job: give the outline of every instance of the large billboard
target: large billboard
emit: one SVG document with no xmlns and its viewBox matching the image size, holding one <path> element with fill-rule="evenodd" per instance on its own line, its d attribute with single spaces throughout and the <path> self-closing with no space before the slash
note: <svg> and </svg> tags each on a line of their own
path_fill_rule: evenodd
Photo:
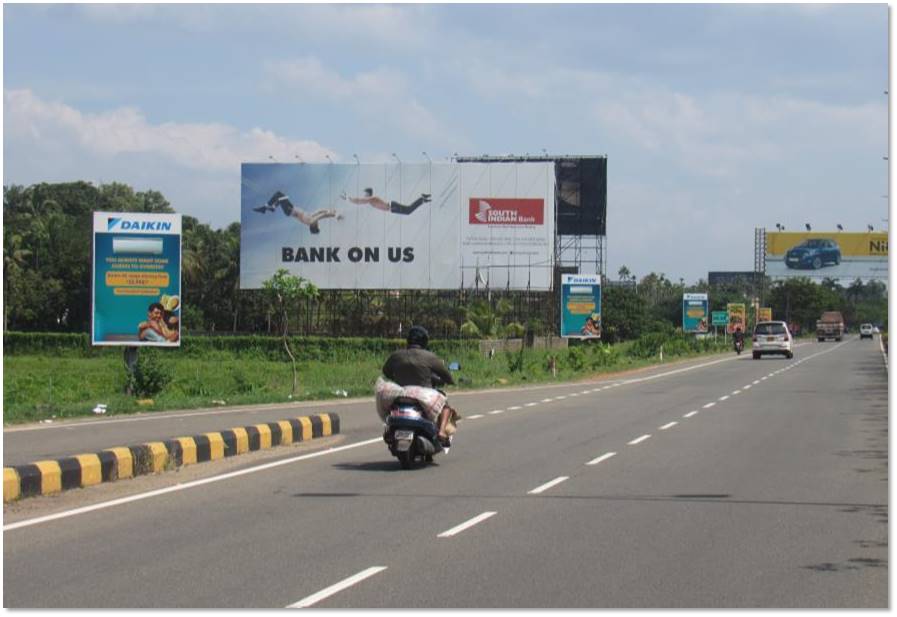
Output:
<svg viewBox="0 0 897 617">
<path fill-rule="evenodd" d="M 560 332 L 562 337 L 583 338 L 601 338 L 601 288 L 599 275 L 579 275 L 563 274 L 561 280 L 561 323 Z"/>
<path fill-rule="evenodd" d="M 451 289 L 480 287 L 545 290 L 551 286 L 554 244 L 554 165 L 550 162 L 522 162 L 510 164 L 471 163 L 431 164 L 246 164 L 242 165 L 241 218 L 241 288 L 258 288 L 281 267 L 323 289 Z"/>
<path fill-rule="evenodd" d="M 690 333 L 708 333 L 709 301 L 708 294 L 704 293 L 683 293 L 682 316 L 682 326 L 683 332 Z"/>
<path fill-rule="evenodd" d="M 800 277 L 844 279 L 888 279 L 888 235 L 884 232 L 853 233 L 849 232 L 774 232 L 766 231 L 766 274 L 773 278 Z"/>
<path fill-rule="evenodd" d="M 181 286 L 181 214 L 171 214 L 95 212 L 93 218 L 93 260 L 91 341 L 93 345 L 138 347 L 143 346 L 176 347 L 180 345 Z"/>
</svg>

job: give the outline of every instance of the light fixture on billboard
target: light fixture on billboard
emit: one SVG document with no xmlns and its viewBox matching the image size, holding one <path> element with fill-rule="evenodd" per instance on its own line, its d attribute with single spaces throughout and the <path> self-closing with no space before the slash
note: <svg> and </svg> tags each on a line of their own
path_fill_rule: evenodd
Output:
<svg viewBox="0 0 897 617">
<path fill-rule="evenodd" d="M 869 233 L 870 232 L 872 232 L 874 230 L 873 225 L 869 224 L 870 225 L 867 225 Z"/>
<path fill-rule="evenodd" d="M 396 160 L 400 165 L 401 163 L 401 161 L 394 151 L 392 154 L 391 152 L 391 156 L 396 159 Z"/>
<path fill-rule="evenodd" d="M 269 155 L 268 158 L 269 159 L 276 162 L 276 159 L 271 155 Z"/>
<path fill-rule="evenodd" d="M 811 231 L 811 227 L 809 223 L 806 223 L 805 226 L 807 231 Z"/>
<path fill-rule="evenodd" d="M 294 155 L 294 156 L 296 160 L 298 160 L 300 164 L 304 164 L 304 160 L 297 154 Z"/>
<path fill-rule="evenodd" d="M 325 158 L 332 164 L 334 163 L 332 159 L 329 154 L 325 154 Z"/>
<path fill-rule="evenodd" d="M 843 231 L 843 228 L 841 224 L 836 224 L 838 231 Z"/>
<path fill-rule="evenodd" d="M 425 151 L 423 151 L 422 154 L 427 160 L 430 164 L 432 164 L 432 160 L 431 159 Z"/>
<path fill-rule="evenodd" d="M 357 154 L 353 153 L 352 155 L 354 159 L 355 159 L 357 164 L 360 165 L 360 162 L 359 158 Z"/>
<path fill-rule="evenodd" d="M 778 231 L 782 231 L 784 228 L 780 223 L 776 223 L 776 228 Z"/>
</svg>

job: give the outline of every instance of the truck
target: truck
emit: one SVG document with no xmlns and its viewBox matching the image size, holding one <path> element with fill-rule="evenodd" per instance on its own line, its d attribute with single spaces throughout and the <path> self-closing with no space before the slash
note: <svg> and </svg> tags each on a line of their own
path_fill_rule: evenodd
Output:
<svg viewBox="0 0 897 617">
<path fill-rule="evenodd" d="M 833 337 L 835 341 L 841 341 L 844 331 L 844 322 L 842 314 L 838 311 L 824 311 L 816 324 L 816 333 L 818 342 L 822 342 Z"/>
</svg>

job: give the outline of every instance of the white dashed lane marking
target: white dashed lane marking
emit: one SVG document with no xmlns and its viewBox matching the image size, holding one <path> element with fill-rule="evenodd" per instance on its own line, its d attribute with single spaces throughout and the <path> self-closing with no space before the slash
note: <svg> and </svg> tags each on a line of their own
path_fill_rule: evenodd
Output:
<svg viewBox="0 0 897 617">
<path fill-rule="evenodd" d="M 527 407 L 530 407 L 538 405 L 538 403 L 534 402 L 529 402 L 531 403 L 527 403 L 523 406 Z"/>
<path fill-rule="evenodd" d="M 512 406 L 507 408 L 509 410 L 518 410 L 522 408 L 521 406 Z"/>
<path fill-rule="evenodd" d="M 490 415 L 495 415 L 499 414 L 504 413 L 505 410 L 501 410 L 501 409 L 499 410 L 494 410 L 487 413 Z"/>
<path fill-rule="evenodd" d="M 660 427 L 659 426 L 659 430 L 666 430 L 678 424 L 678 422 L 674 421 L 671 422 Z"/>
<path fill-rule="evenodd" d="M 485 417 L 481 414 L 475 414 L 477 415 L 472 415 L 465 418 L 466 419 L 470 420 L 482 418 Z"/>
<path fill-rule="evenodd" d="M 311 606 L 337 593 L 362 581 L 388 568 L 385 566 L 376 566 L 367 569 L 355 575 L 322 590 L 286 607 L 287 608 L 303 608 Z"/>
<path fill-rule="evenodd" d="M 707 409 L 712 407 L 716 405 L 716 402 L 711 402 L 706 404 L 701 408 Z"/>
<path fill-rule="evenodd" d="M 730 398 L 728 397 L 730 396 L 726 395 L 718 398 L 719 401 L 724 401 Z"/>
<path fill-rule="evenodd" d="M 441 533 L 436 537 L 445 538 L 453 536 L 497 514 L 497 512 L 492 511 L 490 512 L 485 512 L 459 525 Z"/>
<path fill-rule="evenodd" d="M 602 455 L 586 463 L 586 465 L 595 465 L 608 459 L 616 455 L 616 452 L 609 452 Z"/>
<path fill-rule="evenodd" d="M 636 445 L 642 442 L 651 437 L 651 435 L 649 434 L 645 434 L 627 443 L 629 444 L 626 445 Z"/>
<path fill-rule="evenodd" d="M 690 412 L 683 415 L 684 418 L 690 418 L 699 413 L 697 410 L 694 410 Z"/>
<path fill-rule="evenodd" d="M 532 490 L 528 491 L 528 494 L 539 494 L 569 479 L 569 476 L 561 476 L 542 485 Z"/>
</svg>

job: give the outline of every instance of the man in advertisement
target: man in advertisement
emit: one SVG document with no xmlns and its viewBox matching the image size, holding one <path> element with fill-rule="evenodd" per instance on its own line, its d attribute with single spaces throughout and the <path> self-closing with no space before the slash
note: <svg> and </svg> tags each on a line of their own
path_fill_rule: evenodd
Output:
<svg viewBox="0 0 897 617">
<path fill-rule="evenodd" d="M 267 204 L 253 209 L 255 211 L 263 214 L 274 210 L 279 206 L 286 216 L 294 218 L 301 223 L 307 225 L 312 234 L 316 234 L 320 233 L 318 222 L 326 218 L 334 218 L 338 221 L 342 220 L 343 216 L 337 213 L 335 209 L 321 209 L 309 214 L 300 209 L 295 207 L 290 201 L 288 197 L 279 190 L 269 200 Z"/>
<path fill-rule="evenodd" d="M 363 205 L 369 205 L 376 209 L 392 213 L 404 215 L 410 215 L 420 206 L 431 201 L 431 195 L 424 193 L 410 204 L 406 205 L 393 200 L 388 203 L 379 197 L 373 195 L 373 188 L 364 188 L 364 197 L 349 197 L 345 192 L 341 193 L 340 197 L 354 204 Z"/>
</svg>

